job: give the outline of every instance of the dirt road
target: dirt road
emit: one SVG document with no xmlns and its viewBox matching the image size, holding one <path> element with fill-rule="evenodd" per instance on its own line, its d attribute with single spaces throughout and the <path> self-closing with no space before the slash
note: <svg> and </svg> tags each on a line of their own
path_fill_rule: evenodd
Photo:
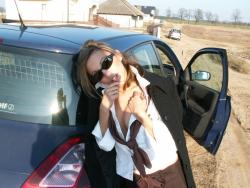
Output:
<svg viewBox="0 0 250 188">
<path fill-rule="evenodd" d="M 184 67 L 191 58 L 199 49 L 207 47 L 215 47 L 226 48 L 229 55 L 239 60 L 237 66 L 243 69 L 236 69 L 240 72 L 230 69 L 229 72 L 229 92 L 232 98 L 232 112 L 226 132 L 218 152 L 217 152 L 216 156 L 209 155 L 203 148 L 198 145 L 187 135 L 187 142 L 192 166 L 197 187 L 212 188 L 234 188 L 238 187 L 243 188 L 248 188 L 250 185 L 250 110 L 250 74 L 249 70 L 250 64 L 250 30 L 246 29 L 206 26 L 193 26 L 182 24 L 176 24 L 166 23 L 163 28 L 163 32 L 174 26 L 182 29 L 183 33 L 181 41 L 172 40 L 162 37 L 173 49 Z"/>
<path fill-rule="evenodd" d="M 227 131 L 220 149 L 217 154 L 216 157 L 217 166 L 216 171 L 216 179 L 215 183 L 216 187 L 230 188 L 234 188 L 238 187 L 243 188 L 248 188 L 250 184 L 250 165 L 249 161 L 250 157 L 250 140 L 246 132 L 241 128 L 234 115 L 230 119 Z"/>
</svg>

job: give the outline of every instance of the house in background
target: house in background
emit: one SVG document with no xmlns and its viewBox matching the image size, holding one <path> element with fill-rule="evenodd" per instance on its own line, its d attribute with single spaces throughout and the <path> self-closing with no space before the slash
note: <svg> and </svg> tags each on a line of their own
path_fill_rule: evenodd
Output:
<svg viewBox="0 0 250 188">
<path fill-rule="evenodd" d="M 72 21 L 83 22 L 87 22 L 92 19 L 94 11 L 95 13 L 98 6 L 90 0 L 16 0 L 19 10 L 23 20 L 38 21 L 49 21 L 68 22 Z M 14 0 L 5 0 L 6 14 L 6 19 L 13 19 L 18 20 L 18 15 Z"/>
<path fill-rule="evenodd" d="M 106 0 L 106 1 L 100 4 L 98 9 L 97 12 L 98 17 L 101 17 L 110 22 L 117 24 L 121 27 L 131 28 L 132 27 L 143 27 L 143 20 L 144 16 L 143 13 L 134 6 L 130 4 L 127 0 Z"/>
<path fill-rule="evenodd" d="M 147 6 L 135 5 L 135 7 L 141 11 L 142 13 L 143 11 L 144 16 L 144 20 L 145 22 L 152 21 L 153 21 L 155 16 L 156 16 L 157 12 L 157 11 L 156 7 L 152 6 Z"/>
<path fill-rule="evenodd" d="M 4 18 L 5 18 L 5 13 L 6 15 L 5 10 L 5 8 L 1 7 L 0 8 L 0 21 L 1 23 L 1 19 Z"/>
</svg>

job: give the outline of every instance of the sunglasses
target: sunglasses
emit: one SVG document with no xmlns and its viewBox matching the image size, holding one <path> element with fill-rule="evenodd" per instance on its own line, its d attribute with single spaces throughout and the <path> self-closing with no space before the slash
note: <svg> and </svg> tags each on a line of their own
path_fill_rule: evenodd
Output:
<svg viewBox="0 0 250 188">
<path fill-rule="evenodd" d="M 103 77 L 103 74 L 102 70 L 106 70 L 110 68 L 113 62 L 113 58 L 114 54 L 111 54 L 103 58 L 101 62 L 100 61 L 101 67 L 102 68 L 95 73 L 95 74 L 90 76 L 91 81 L 95 84 L 100 81 Z"/>
</svg>

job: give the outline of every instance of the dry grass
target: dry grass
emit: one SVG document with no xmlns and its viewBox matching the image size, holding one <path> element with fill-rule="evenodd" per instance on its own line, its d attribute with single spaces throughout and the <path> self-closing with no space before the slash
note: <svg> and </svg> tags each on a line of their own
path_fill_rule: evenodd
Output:
<svg viewBox="0 0 250 188">
<path fill-rule="evenodd" d="M 218 46 L 218 47 L 227 49 L 229 66 L 234 70 L 241 73 L 248 74 L 250 73 L 250 29 L 243 29 L 235 27 L 228 27 L 230 28 L 219 26 L 207 26 L 191 25 L 184 24 L 177 26 L 181 28 L 183 34 L 189 37 L 197 39 L 202 39 L 207 41 L 214 42 L 214 46 Z"/>
<path fill-rule="evenodd" d="M 230 68 L 231 68 L 236 71 L 241 73 L 248 74 L 250 73 L 250 64 L 248 59 L 245 59 L 235 55 L 228 55 L 228 61 Z"/>
<path fill-rule="evenodd" d="M 249 46 L 250 42 L 250 29 L 228 28 L 216 26 L 209 26 L 205 27 L 192 25 L 183 25 L 182 28 L 182 32 L 187 35 L 193 38 L 197 38 L 210 40 L 219 42 L 228 43 L 238 44 L 240 45 Z"/>
</svg>

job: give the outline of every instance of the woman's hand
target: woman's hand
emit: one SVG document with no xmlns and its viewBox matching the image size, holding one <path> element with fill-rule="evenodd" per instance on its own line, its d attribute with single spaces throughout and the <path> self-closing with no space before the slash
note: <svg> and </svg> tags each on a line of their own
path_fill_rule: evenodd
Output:
<svg viewBox="0 0 250 188">
<path fill-rule="evenodd" d="M 120 79 L 120 75 L 118 74 L 114 74 L 112 78 L 112 83 L 105 89 L 102 100 L 100 108 L 103 108 L 105 110 L 109 110 L 111 107 L 114 101 L 114 100 L 118 98 L 119 91 Z"/>
<path fill-rule="evenodd" d="M 139 120 L 151 136 L 155 139 L 153 129 L 153 125 L 151 120 L 148 116 L 146 111 L 147 109 L 147 102 L 145 96 L 140 92 L 134 92 L 132 97 L 130 99 L 128 103 L 128 106 L 131 112 L 132 113 L 136 116 L 137 120 Z"/>
<path fill-rule="evenodd" d="M 99 111 L 99 121 L 101 126 L 100 126 L 102 134 L 104 135 L 108 127 L 109 116 L 110 114 L 110 109 L 114 101 L 118 98 L 119 92 L 120 81 L 120 77 L 118 74 L 114 74 L 112 79 L 113 81 L 104 91 L 104 92 L 100 106 Z"/>
<path fill-rule="evenodd" d="M 139 92 L 135 91 L 130 99 L 128 103 L 128 106 L 132 114 L 133 113 L 139 121 L 142 121 L 144 119 L 145 115 L 147 116 L 146 112 L 147 106 L 147 102 L 145 97 L 142 92 Z"/>
<path fill-rule="evenodd" d="M 112 83 L 105 89 L 102 99 L 100 107 L 105 109 L 108 110 L 110 109 L 112 105 L 115 100 L 116 99 L 118 98 L 119 90 L 119 84 L 121 83 L 117 82 L 114 82 Z"/>
</svg>

